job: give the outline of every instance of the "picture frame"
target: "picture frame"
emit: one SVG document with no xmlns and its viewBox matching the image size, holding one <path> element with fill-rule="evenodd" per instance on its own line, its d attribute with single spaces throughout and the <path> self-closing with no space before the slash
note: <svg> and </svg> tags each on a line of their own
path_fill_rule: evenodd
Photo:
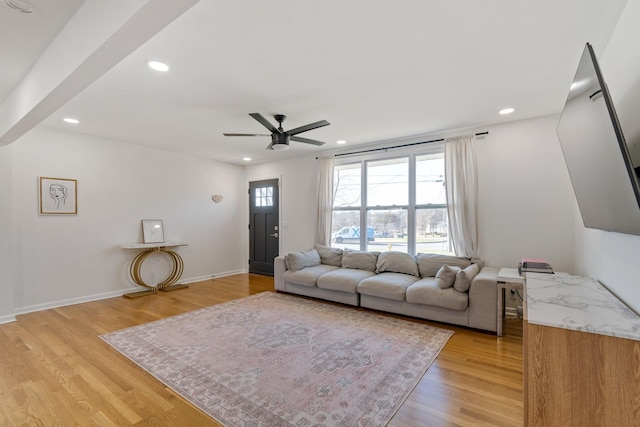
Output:
<svg viewBox="0 0 640 427">
<path fill-rule="evenodd" d="M 146 243 L 164 243 L 164 233 L 163 224 L 162 220 L 142 220 L 143 242 Z"/>
<path fill-rule="evenodd" d="M 39 177 L 39 211 L 40 215 L 77 215 L 78 211 L 77 200 L 77 189 L 78 183 L 76 179 L 45 177 Z"/>
</svg>

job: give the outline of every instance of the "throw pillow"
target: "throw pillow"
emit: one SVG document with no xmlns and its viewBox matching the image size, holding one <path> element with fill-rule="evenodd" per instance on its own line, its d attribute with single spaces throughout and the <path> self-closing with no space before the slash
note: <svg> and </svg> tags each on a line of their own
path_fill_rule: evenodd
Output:
<svg viewBox="0 0 640 427">
<path fill-rule="evenodd" d="M 318 253 L 321 259 L 322 264 L 340 267 L 342 260 L 343 250 L 338 248 L 334 248 L 323 245 L 316 244 L 314 247 Z"/>
<path fill-rule="evenodd" d="M 368 271 L 375 272 L 379 252 L 368 252 L 351 250 L 347 248 L 344 250 L 342 258 L 342 267 L 347 268 L 358 269 Z"/>
<path fill-rule="evenodd" d="M 436 274 L 441 267 L 446 264 L 450 266 L 457 266 L 463 268 L 468 267 L 471 263 L 468 258 L 438 254 L 434 254 L 420 253 L 416 256 L 419 269 L 420 277 L 435 277 Z"/>
<path fill-rule="evenodd" d="M 287 253 L 285 256 L 284 254 L 284 260 L 285 266 L 287 270 L 291 270 L 291 266 L 289 256 Z"/>
<path fill-rule="evenodd" d="M 479 268 L 478 264 L 471 264 L 470 266 L 457 272 L 454 284 L 454 289 L 460 292 L 467 292 L 471 285 L 473 279 L 479 272 Z"/>
<path fill-rule="evenodd" d="M 407 253 L 394 251 L 387 252 L 383 252 L 378 256 L 375 273 L 390 272 L 402 273 L 418 277 L 419 275 L 418 266 L 415 257 Z"/>
<path fill-rule="evenodd" d="M 436 283 L 440 289 L 447 289 L 453 286 L 458 272 L 461 271 L 461 268 L 456 266 L 451 266 L 444 264 L 438 271 L 435 276 L 436 278 Z"/>
<path fill-rule="evenodd" d="M 314 248 L 313 250 L 302 252 L 289 253 L 289 260 L 291 267 L 291 271 L 297 271 L 301 270 L 305 268 L 316 266 L 321 264 L 321 260 L 319 254 Z"/>
</svg>

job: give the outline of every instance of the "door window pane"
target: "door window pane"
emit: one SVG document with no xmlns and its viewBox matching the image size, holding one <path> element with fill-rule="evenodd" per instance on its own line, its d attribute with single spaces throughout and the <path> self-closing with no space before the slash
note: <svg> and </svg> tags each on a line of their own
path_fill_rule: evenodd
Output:
<svg viewBox="0 0 640 427">
<path fill-rule="evenodd" d="M 268 186 L 266 187 L 260 187 L 256 188 L 255 193 L 255 206 L 260 207 L 264 207 L 273 206 L 273 187 Z"/>
</svg>

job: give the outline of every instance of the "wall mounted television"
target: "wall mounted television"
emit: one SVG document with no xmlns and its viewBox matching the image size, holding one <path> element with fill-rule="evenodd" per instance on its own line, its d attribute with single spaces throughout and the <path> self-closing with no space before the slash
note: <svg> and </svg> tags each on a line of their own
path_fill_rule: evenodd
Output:
<svg viewBox="0 0 640 427">
<path fill-rule="evenodd" d="M 635 129 L 631 129 L 632 141 L 628 144 L 607 86 L 604 81 L 591 44 L 587 43 L 585 47 L 557 127 L 557 133 L 576 197 L 583 222 L 585 227 L 629 234 L 640 235 L 640 187 L 638 174 L 640 170 L 640 155 L 633 159 L 630 153 L 640 151 L 640 146 Z M 626 123 L 640 122 L 640 111 L 636 108 L 634 112 L 627 112 Z M 626 96 L 640 100 L 640 92 Z"/>
</svg>

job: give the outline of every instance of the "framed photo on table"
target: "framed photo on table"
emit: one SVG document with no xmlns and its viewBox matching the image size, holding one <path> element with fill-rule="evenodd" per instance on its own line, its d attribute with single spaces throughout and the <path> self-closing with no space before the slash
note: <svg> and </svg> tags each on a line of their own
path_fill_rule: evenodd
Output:
<svg viewBox="0 0 640 427">
<path fill-rule="evenodd" d="M 163 224 L 162 220 L 142 220 L 143 240 L 144 243 L 164 243 L 164 235 Z"/>
<path fill-rule="evenodd" d="M 77 208 L 77 180 L 72 179 L 45 177 L 39 177 L 39 213 L 42 215 L 75 215 L 78 213 Z"/>
</svg>

